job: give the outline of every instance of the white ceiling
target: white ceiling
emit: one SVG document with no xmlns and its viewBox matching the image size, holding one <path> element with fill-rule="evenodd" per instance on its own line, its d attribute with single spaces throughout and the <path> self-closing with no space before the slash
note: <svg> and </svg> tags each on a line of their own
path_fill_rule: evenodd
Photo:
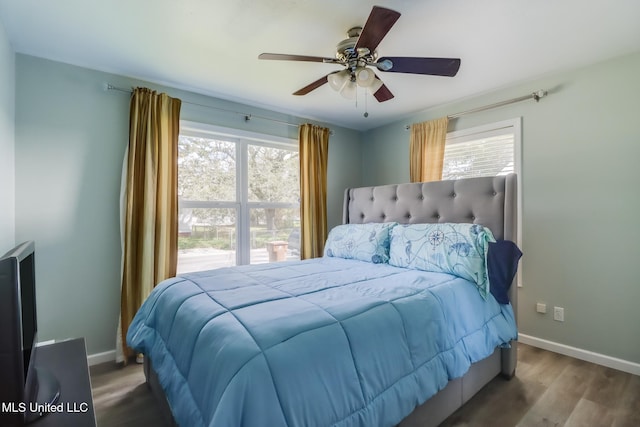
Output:
<svg viewBox="0 0 640 427">
<path fill-rule="evenodd" d="M 0 15 L 13 49 L 18 52 L 135 78 L 361 130 L 372 128 L 398 119 L 407 114 L 541 76 L 559 70 L 572 68 L 640 50 L 640 0 L 398 0 L 394 1 L 294 0 L 0 0 Z M 357 103 L 343 98 L 326 84 L 302 98 L 290 94 L 341 66 L 333 64 L 257 60 L 258 54 L 265 52 L 333 57 L 336 43 L 345 38 L 348 28 L 364 25 L 373 5 L 385 6 L 403 14 L 378 47 L 379 56 L 459 57 L 463 61 L 459 73 L 454 78 L 377 72 L 396 98 L 381 104 L 361 91 Z M 362 116 L 366 108 L 369 118 Z"/>
</svg>

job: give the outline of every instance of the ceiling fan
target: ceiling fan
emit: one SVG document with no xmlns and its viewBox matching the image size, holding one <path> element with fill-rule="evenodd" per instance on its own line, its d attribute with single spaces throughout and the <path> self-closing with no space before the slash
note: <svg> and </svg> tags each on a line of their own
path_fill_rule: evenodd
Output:
<svg viewBox="0 0 640 427">
<path fill-rule="evenodd" d="M 370 68 L 385 72 L 391 72 L 430 75 L 454 77 L 457 73 L 461 63 L 460 59 L 454 58 L 406 57 L 379 57 L 376 48 L 402 14 L 393 10 L 378 6 L 374 6 L 364 26 L 351 28 L 347 33 L 348 38 L 337 44 L 335 58 L 273 53 L 261 53 L 258 58 L 265 60 L 280 60 L 318 62 L 342 65 L 346 68 L 328 74 L 293 93 L 293 95 L 305 95 L 326 83 L 347 98 L 353 99 L 356 95 L 357 86 L 366 87 L 380 103 L 391 99 L 395 97 L 382 81 Z"/>
</svg>

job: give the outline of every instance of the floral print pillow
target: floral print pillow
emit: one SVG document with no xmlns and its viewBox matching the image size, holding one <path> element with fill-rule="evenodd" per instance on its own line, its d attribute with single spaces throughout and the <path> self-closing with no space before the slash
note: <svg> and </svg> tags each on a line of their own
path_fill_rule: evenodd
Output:
<svg viewBox="0 0 640 427">
<path fill-rule="evenodd" d="M 338 257 L 348 259 L 353 259 L 375 263 L 387 263 L 389 259 L 390 230 L 397 223 L 368 223 L 364 224 L 346 224 L 337 226 L 332 229 L 329 234 L 325 246 L 324 255 L 328 257 Z"/>
<path fill-rule="evenodd" d="M 390 255 L 389 264 L 394 266 L 436 272 L 452 274 L 470 281 L 476 285 L 481 296 L 485 299 L 489 291 L 489 282 L 487 270 L 487 253 L 490 242 L 495 242 L 495 238 L 489 229 L 478 224 L 456 223 L 436 223 L 432 224 L 419 224 L 399 225 L 394 228 L 391 234 Z"/>
</svg>

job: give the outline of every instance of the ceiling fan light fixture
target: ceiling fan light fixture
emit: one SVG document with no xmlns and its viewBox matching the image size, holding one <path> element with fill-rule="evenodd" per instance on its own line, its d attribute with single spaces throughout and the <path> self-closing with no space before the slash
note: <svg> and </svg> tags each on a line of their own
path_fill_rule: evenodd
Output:
<svg viewBox="0 0 640 427">
<path fill-rule="evenodd" d="M 343 70 L 338 72 L 330 74 L 327 77 L 328 82 L 332 89 L 340 93 L 344 87 L 346 83 L 350 81 L 350 74 L 348 70 Z"/>
<path fill-rule="evenodd" d="M 348 80 L 344 85 L 340 91 L 340 93 L 344 98 L 352 100 L 356 98 L 357 88 L 357 83 L 350 80 Z"/>
<path fill-rule="evenodd" d="M 364 87 L 368 87 L 375 82 L 375 75 L 372 71 L 365 67 L 362 67 L 357 70 L 356 75 L 356 81 L 358 85 Z"/>
</svg>

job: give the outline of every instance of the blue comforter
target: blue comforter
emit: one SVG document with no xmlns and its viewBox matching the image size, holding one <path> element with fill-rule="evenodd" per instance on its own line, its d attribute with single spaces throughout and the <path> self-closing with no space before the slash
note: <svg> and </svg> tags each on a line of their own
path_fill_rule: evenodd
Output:
<svg viewBox="0 0 640 427">
<path fill-rule="evenodd" d="M 510 305 L 500 305 L 490 295 L 485 301 L 472 283 L 454 276 L 336 258 L 322 258 L 311 260 L 236 267 L 188 274 L 166 280 L 157 286 L 138 312 L 127 334 L 128 345 L 151 358 L 177 422 L 182 426 L 247 426 L 393 426 L 454 378 L 462 376 L 472 363 L 490 355 L 496 346 L 505 345 L 517 335 L 513 312 Z"/>
</svg>

